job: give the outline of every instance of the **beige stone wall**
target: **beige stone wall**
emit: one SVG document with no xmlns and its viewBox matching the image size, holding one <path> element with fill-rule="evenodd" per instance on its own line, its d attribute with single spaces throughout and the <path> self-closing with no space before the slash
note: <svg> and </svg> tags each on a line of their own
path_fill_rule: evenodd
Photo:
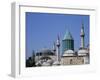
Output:
<svg viewBox="0 0 100 80">
<path fill-rule="evenodd" d="M 61 62 L 62 65 L 73 65 L 80 64 L 84 64 L 84 57 L 62 57 Z"/>
</svg>

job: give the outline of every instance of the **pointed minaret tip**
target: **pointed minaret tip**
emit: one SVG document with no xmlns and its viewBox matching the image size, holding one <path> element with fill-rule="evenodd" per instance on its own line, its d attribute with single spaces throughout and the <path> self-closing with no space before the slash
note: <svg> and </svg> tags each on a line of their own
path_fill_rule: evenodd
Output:
<svg viewBox="0 0 100 80">
<path fill-rule="evenodd" d="M 83 18 L 81 24 L 82 22 L 82 28 L 84 28 L 84 23 Z"/>
<path fill-rule="evenodd" d="M 84 24 L 82 19 L 81 30 L 81 35 L 84 36 L 85 35 L 84 32 Z"/>
<path fill-rule="evenodd" d="M 59 40 L 60 40 L 59 35 L 58 33 L 57 38 Z"/>
</svg>

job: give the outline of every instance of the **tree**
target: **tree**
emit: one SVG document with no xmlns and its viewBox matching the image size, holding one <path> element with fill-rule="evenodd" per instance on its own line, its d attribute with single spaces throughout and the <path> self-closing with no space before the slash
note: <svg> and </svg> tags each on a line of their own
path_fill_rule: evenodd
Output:
<svg viewBox="0 0 100 80">
<path fill-rule="evenodd" d="M 32 56 L 27 59 L 26 62 L 26 67 L 35 67 L 36 66 L 35 63 L 35 53 L 33 49 Z"/>
<path fill-rule="evenodd" d="M 32 62 L 33 62 L 31 57 L 29 57 L 26 61 L 26 67 L 32 67 L 33 66 Z"/>
</svg>

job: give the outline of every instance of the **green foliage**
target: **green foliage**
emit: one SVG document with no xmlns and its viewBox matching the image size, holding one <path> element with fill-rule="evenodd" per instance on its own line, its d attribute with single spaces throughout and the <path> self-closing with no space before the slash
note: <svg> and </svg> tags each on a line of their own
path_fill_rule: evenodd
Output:
<svg viewBox="0 0 100 80">
<path fill-rule="evenodd" d="M 33 50 L 32 56 L 27 59 L 26 62 L 26 67 L 35 67 L 36 66 L 35 63 L 35 52 Z"/>
</svg>

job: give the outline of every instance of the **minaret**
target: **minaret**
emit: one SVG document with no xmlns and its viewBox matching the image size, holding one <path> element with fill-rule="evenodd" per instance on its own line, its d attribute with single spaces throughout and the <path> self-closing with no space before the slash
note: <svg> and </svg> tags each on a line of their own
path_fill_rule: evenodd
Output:
<svg viewBox="0 0 100 80">
<path fill-rule="evenodd" d="M 58 34 L 58 38 L 56 43 L 57 49 L 56 50 L 57 62 L 60 62 L 60 39 Z"/>
<path fill-rule="evenodd" d="M 54 41 L 53 47 L 53 51 L 56 55 L 56 45 Z"/>
<path fill-rule="evenodd" d="M 85 44 L 84 43 L 84 39 L 85 35 L 84 30 L 84 25 L 82 21 L 81 34 L 80 32 L 81 42 L 81 48 L 84 48 Z"/>
</svg>

